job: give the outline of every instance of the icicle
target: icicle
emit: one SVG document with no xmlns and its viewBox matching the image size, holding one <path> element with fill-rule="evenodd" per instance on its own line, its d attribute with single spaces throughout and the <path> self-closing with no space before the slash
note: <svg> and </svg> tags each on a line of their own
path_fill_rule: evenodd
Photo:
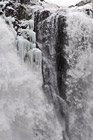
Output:
<svg viewBox="0 0 93 140">
<path fill-rule="evenodd" d="M 31 42 L 30 43 L 30 47 L 31 49 L 36 48 L 36 44 Z"/>
<path fill-rule="evenodd" d="M 17 48 L 18 52 L 24 62 L 24 59 L 27 53 L 30 49 L 30 42 L 25 39 L 21 36 L 18 36 L 17 38 L 16 45 L 17 43 Z"/>
<path fill-rule="evenodd" d="M 29 29 L 33 30 L 34 28 L 34 20 L 29 20 Z"/>
<path fill-rule="evenodd" d="M 29 29 L 26 29 L 28 36 L 29 34 L 30 40 L 32 43 L 36 43 L 36 33 L 33 31 Z"/>
<path fill-rule="evenodd" d="M 34 71 L 38 70 L 39 71 L 40 70 L 41 71 L 42 55 L 42 54 L 41 50 L 37 48 L 34 48 L 28 52 L 28 56 L 31 64 L 32 69 L 36 70 Z"/>
<path fill-rule="evenodd" d="M 25 33 L 29 36 L 30 42 L 27 40 L 22 37 L 24 36 L 18 36 L 16 42 L 17 49 L 19 53 L 19 54 L 21 57 L 23 61 L 29 61 L 33 70 L 36 71 L 42 72 L 41 71 L 42 55 L 41 50 L 37 48 L 36 47 L 36 33 L 33 31 L 34 27 L 34 20 L 29 20 L 28 22 L 29 28 L 28 28 L 24 30 L 21 31 L 23 32 L 27 32 Z"/>
</svg>

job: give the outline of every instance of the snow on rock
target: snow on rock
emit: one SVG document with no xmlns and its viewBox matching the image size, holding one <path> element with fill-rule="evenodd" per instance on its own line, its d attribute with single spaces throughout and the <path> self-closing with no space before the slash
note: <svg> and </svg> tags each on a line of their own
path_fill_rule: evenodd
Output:
<svg viewBox="0 0 93 140">
<path fill-rule="evenodd" d="M 87 3 L 81 6 L 76 6 L 71 8 L 70 10 L 70 12 L 72 8 L 72 11 L 78 11 L 84 13 L 90 17 L 93 18 L 93 7 L 92 9 L 93 5 L 92 3 Z"/>
<path fill-rule="evenodd" d="M 14 50 L 15 38 L 11 31 L 6 24 L 2 18 L 0 16 L 0 140 L 49 140 L 62 140 L 62 127 L 61 127 L 54 111 L 54 109 L 53 105 L 48 103 L 46 98 L 41 90 L 42 80 L 38 77 L 26 67 L 24 63 L 22 63 L 16 53 L 16 52 L 15 48 Z"/>
</svg>

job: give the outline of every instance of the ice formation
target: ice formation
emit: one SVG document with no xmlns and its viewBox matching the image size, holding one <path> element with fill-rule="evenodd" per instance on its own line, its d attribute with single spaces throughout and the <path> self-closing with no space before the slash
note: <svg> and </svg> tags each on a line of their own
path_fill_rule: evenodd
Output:
<svg viewBox="0 0 93 140">
<path fill-rule="evenodd" d="M 36 48 L 36 44 L 31 42 L 30 43 L 30 49 Z"/>
<path fill-rule="evenodd" d="M 22 37 L 23 36 L 17 36 L 17 42 L 16 40 L 17 48 L 18 52 L 24 62 L 24 59 L 27 53 L 30 49 L 30 42 Z"/>
<path fill-rule="evenodd" d="M 36 33 L 30 29 L 26 29 L 26 30 L 31 42 L 36 43 Z"/>
<path fill-rule="evenodd" d="M 30 38 L 30 41 L 34 43 L 36 43 L 36 33 L 34 31 L 30 30 L 28 33 Z"/>
<path fill-rule="evenodd" d="M 34 27 L 34 21 L 33 20 L 29 20 L 29 29 L 32 29 L 33 31 Z"/>
<path fill-rule="evenodd" d="M 25 24 L 26 22 L 28 26 L 27 29 L 25 29 L 19 28 L 18 31 L 19 32 L 21 36 L 17 35 L 17 33 L 14 28 L 13 25 L 14 20 L 15 22 L 15 18 L 10 17 L 12 16 L 6 17 L 5 14 L 3 14 L 3 17 L 8 24 L 9 24 L 11 29 L 15 36 L 15 40 L 16 40 L 15 42 L 16 48 L 20 57 L 21 57 L 23 61 L 25 61 L 27 56 L 28 55 L 30 63 L 32 68 L 34 68 L 35 71 L 37 67 L 38 68 L 42 66 L 41 65 L 42 54 L 40 50 L 36 48 L 36 33 L 32 30 L 34 30 L 34 20 L 31 19 L 27 21 L 25 21 Z M 24 21 L 22 22 L 24 23 Z"/>
<path fill-rule="evenodd" d="M 41 64 L 42 54 L 40 50 L 36 48 L 36 33 L 33 31 L 34 27 L 34 20 L 32 20 L 32 19 L 28 21 L 28 24 L 29 28 L 25 29 L 20 29 L 21 34 L 22 32 L 21 36 L 17 36 L 16 31 L 14 30 L 12 22 L 15 20 L 11 17 L 6 17 L 4 14 L 3 16 L 6 22 L 8 22 L 12 30 L 15 35 L 16 42 L 16 46 L 18 53 L 24 62 L 27 55 L 28 56 L 30 61 L 31 67 L 34 68 L 35 71 L 37 67 L 40 68 L 41 66 Z M 29 39 L 29 41 L 27 40 L 25 36 L 28 35 Z"/>
<path fill-rule="evenodd" d="M 38 70 L 36 71 L 40 70 L 41 71 L 42 56 L 41 50 L 37 48 L 36 47 L 36 34 L 33 30 L 34 26 L 34 22 L 33 20 L 29 20 L 29 30 L 28 28 L 23 30 L 20 30 L 20 32 L 26 32 L 29 37 L 30 42 L 29 40 L 28 42 L 28 40 L 23 37 L 25 36 L 17 36 L 16 40 L 16 44 L 17 50 L 23 61 L 27 60 L 26 59 L 26 57 L 29 61 L 31 65 L 31 68 L 34 70 Z"/>
<path fill-rule="evenodd" d="M 37 70 L 39 68 L 40 69 L 41 68 L 42 58 L 42 54 L 41 50 L 37 48 L 35 48 L 31 49 L 29 52 L 28 50 L 28 55 L 31 65 L 34 70 Z"/>
</svg>

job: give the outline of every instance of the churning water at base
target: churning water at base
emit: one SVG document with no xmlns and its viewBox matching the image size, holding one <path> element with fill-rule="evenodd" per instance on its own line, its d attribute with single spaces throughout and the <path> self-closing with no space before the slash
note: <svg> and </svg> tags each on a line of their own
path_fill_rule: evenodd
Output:
<svg viewBox="0 0 93 140">
<path fill-rule="evenodd" d="M 42 78 L 38 79 L 38 76 L 33 72 L 31 72 L 31 69 L 27 67 L 24 63 L 21 62 L 20 57 L 17 56 L 16 49 L 14 48 L 15 44 L 15 39 L 11 31 L 2 18 L 0 16 L 0 140 L 52 140 L 61 140 L 62 138 L 62 130 L 60 125 L 54 112 L 54 110 L 53 106 L 48 104 L 47 100 L 44 95 L 41 89 L 42 83 Z"/>
</svg>

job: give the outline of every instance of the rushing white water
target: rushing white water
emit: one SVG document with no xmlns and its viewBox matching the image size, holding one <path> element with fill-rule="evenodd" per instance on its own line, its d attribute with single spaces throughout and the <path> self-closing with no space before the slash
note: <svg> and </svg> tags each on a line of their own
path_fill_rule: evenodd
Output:
<svg viewBox="0 0 93 140">
<path fill-rule="evenodd" d="M 17 56 L 16 50 L 14 46 L 15 42 L 14 36 L 9 28 L 6 24 L 4 20 L 0 17 L 0 140 L 52 140 L 61 140 L 62 138 L 62 129 L 58 121 L 52 105 L 49 105 L 41 89 L 42 81 L 40 77 L 40 79 L 35 76 L 35 73 L 30 70 L 21 60 L 19 56 Z"/>
<path fill-rule="evenodd" d="M 66 50 L 67 56 L 66 60 L 67 60 L 69 65 L 69 69 L 67 72 L 69 78 L 67 80 L 68 87 L 67 90 L 67 100 L 70 100 L 71 106 L 70 117 L 70 121 L 71 138 L 72 136 L 71 140 L 93 140 L 93 113 L 92 115 L 93 111 L 93 27 L 93 18 L 91 18 L 91 16 L 82 11 L 79 11 L 76 9 L 73 10 L 68 12 L 67 17 L 67 22 L 66 20 L 67 25 L 68 45 L 67 47 L 66 45 Z"/>
</svg>

